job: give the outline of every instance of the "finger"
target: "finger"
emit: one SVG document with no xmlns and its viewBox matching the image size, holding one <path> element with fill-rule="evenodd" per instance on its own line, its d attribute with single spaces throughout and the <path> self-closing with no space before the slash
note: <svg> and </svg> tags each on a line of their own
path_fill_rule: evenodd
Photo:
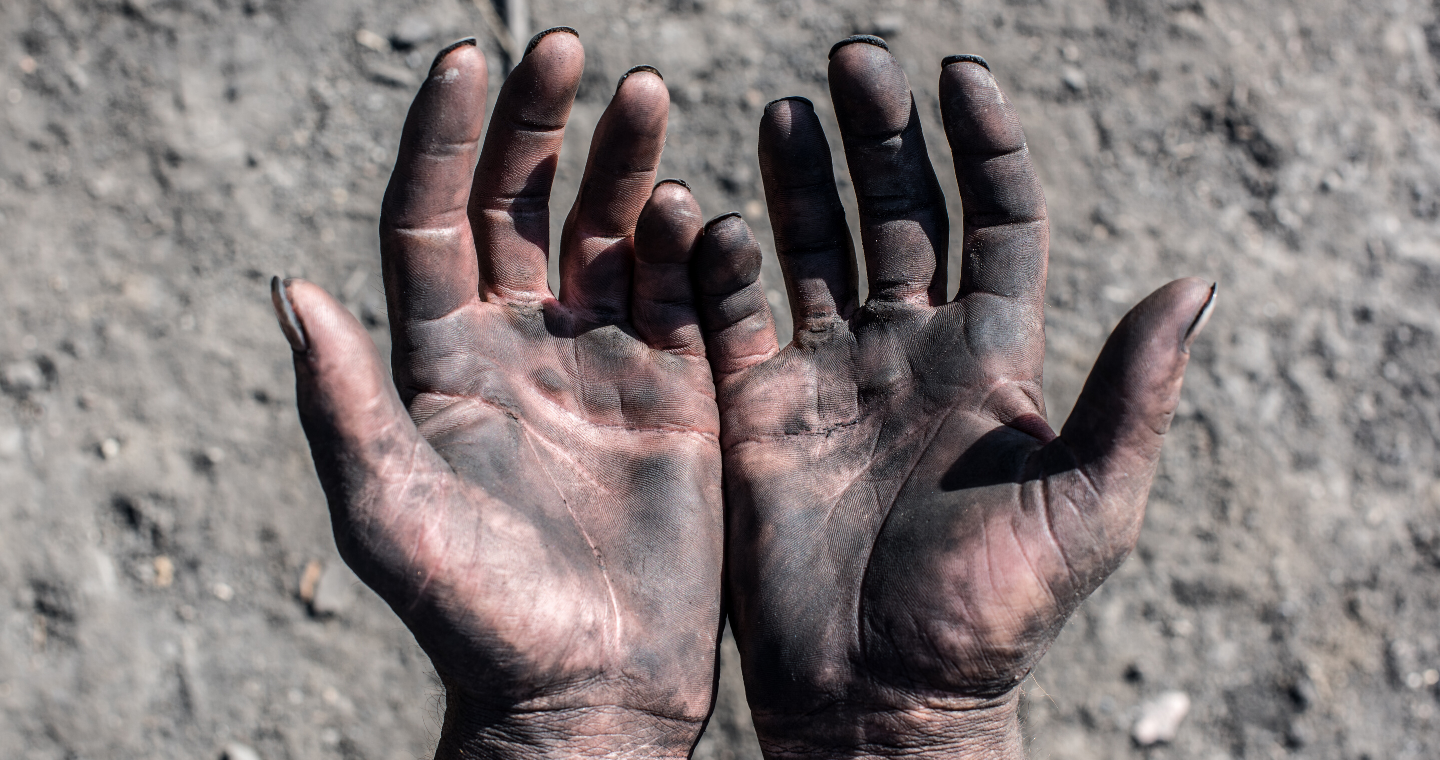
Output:
<svg viewBox="0 0 1440 760">
<path fill-rule="evenodd" d="M 984 60 L 976 56 L 952 56 L 945 60 L 940 82 L 942 116 L 953 157 L 964 213 L 963 252 L 959 299 L 978 292 L 1016 300 L 1037 321 L 1042 319 L 1048 250 L 1048 225 L 1045 201 L 1015 109 L 998 86 Z"/>
<path fill-rule="evenodd" d="M 402 336 L 405 323 L 442 317 L 476 297 L 478 277 L 472 233 L 465 211 L 485 106 L 487 73 L 485 58 L 472 39 L 464 40 L 441 52 L 411 107 L 403 130 L 396 165 L 382 203 L 380 233 L 382 263 L 392 330 Z"/>
<path fill-rule="evenodd" d="M 1214 303 L 1216 288 L 1194 277 L 1171 282 L 1145 299 L 1125 316 L 1108 339 L 1059 437 L 1105 502 L 1123 510 L 1143 506 L 1160 453 L 1161 444 L 1177 406 L 1191 342 L 1207 322 Z"/>
<path fill-rule="evenodd" d="M 871 299 L 937 304 L 944 302 L 948 218 L 943 195 L 927 153 L 917 111 L 903 70 L 879 38 L 859 35 L 840 42 L 832 51 L 829 69 L 830 87 L 856 195 Z"/>
<path fill-rule="evenodd" d="M 373 505 L 385 482 L 398 482 L 396 467 L 417 476 L 421 465 L 432 469 L 442 464 L 421 437 L 401 402 L 369 334 L 349 312 L 319 287 L 299 279 L 282 284 L 277 277 L 272 280 L 272 299 L 282 328 L 293 349 L 300 417 L 311 447 L 312 455 L 337 525 L 352 517 L 351 510 Z M 337 540 L 346 534 L 337 529 Z"/>
<path fill-rule="evenodd" d="M 652 348 L 697 356 L 704 356 L 704 347 L 699 325 L 690 273 L 691 255 L 702 229 L 699 206 L 685 184 L 678 180 L 663 180 L 653 191 L 639 218 L 635 234 L 635 263 L 631 312 L 631 320 L 638 333 Z"/>
<path fill-rule="evenodd" d="M 565 225 L 561 248 L 561 299 L 569 307 L 598 320 L 627 317 L 635 226 L 651 191 L 664 142 L 670 97 L 661 77 L 653 67 L 637 66 L 622 76 L 615 95 L 596 128 L 580 191 Z"/>
<path fill-rule="evenodd" d="M 486 299 L 530 302 L 548 297 L 549 199 L 566 125 L 583 72 L 584 51 L 573 28 L 559 27 L 537 34 L 524 57 L 507 78 L 499 94 L 470 191 L 469 215 L 475 231 Z"/>
<path fill-rule="evenodd" d="M 811 103 L 802 97 L 778 99 L 767 106 L 760 126 L 759 159 L 778 257 L 784 274 L 796 333 L 851 316 L 857 299 L 856 268 L 852 241 L 834 178 L 830 149 Z"/>
<path fill-rule="evenodd" d="M 778 351 L 773 319 L 760 281 L 761 251 L 749 227 L 735 212 L 718 217 L 707 224 L 695 252 L 692 273 L 706 349 L 716 380 L 758 364 L 775 355 Z"/>
</svg>

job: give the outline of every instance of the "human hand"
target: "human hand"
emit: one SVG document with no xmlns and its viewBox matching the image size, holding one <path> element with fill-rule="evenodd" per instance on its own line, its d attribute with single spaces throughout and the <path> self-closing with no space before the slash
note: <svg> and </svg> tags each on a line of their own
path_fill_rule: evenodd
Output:
<svg viewBox="0 0 1440 760">
<path fill-rule="evenodd" d="M 275 307 L 294 350 L 301 419 L 329 502 L 337 545 L 348 564 L 396 611 L 426 651 L 446 689 L 446 712 L 438 756 L 688 756 L 711 709 L 720 613 L 722 538 L 718 413 L 691 296 L 687 259 L 701 228 L 698 206 L 680 183 L 652 186 L 665 135 L 669 96 L 659 76 L 646 66 L 626 75 L 596 129 L 586 173 L 560 242 L 562 295 L 553 297 L 547 284 L 548 202 L 563 132 L 583 69 L 583 51 L 574 33 L 540 34 L 502 88 L 482 151 L 480 145 L 487 79 L 485 59 L 470 40 L 442 51 L 411 108 L 382 212 L 380 238 L 393 344 L 393 383 L 361 325 L 319 287 L 302 281 L 274 282 Z"/>
<path fill-rule="evenodd" d="M 870 300 L 858 306 L 854 256 L 823 132 L 807 100 L 783 99 L 768 105 L 760 128 L 760 159 L 771 218 L 794 317 L 794 341 L 780 350 L 758 278 L 760 253 L 746 224 L 732 215 L 710 223 L 695 256 L 696 281 L 721 413 L 728 535 L 727 598 L 756 728 L 768 757 L 856 756 L 943 752 L 970 757 L 1018 757 L 1017 686 L 1051 644 L 1067 617 L 1120 563 L 1136 543 L 1163 436 L 1176 407 L 1190 343 L 1209 316 L 1214 289 L 1193 278 L 1168 284 L 1134 308 L 1113 332 L 1060 436 L 1046 423 L 1041 384 L 1048 227 L 1044 201 L 1015 112 L 982 61 L 965 55 L 946 59 L 940 81 L 942 112 L 965 210 L 963 264 L 957 297 L 946 297 L 948 218 L 905 75 L 876 38 L 851 38 L 831 51 L 830 86 L 859 208 Z"/>
</svg>

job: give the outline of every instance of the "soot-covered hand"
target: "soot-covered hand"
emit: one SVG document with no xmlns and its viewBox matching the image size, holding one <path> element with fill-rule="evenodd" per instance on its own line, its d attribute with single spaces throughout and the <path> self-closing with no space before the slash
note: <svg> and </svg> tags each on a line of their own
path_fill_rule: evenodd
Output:
<svg viewBox="0 0 1440 760">
<path fill-rule="evenodd" d="M 469 40 L 441 52 L 412 106 L 381 215 L 381 251 L 393 341 L 393 381 L 360 323 L 321 289 L 304 281 L 275 282 L 275 304 L 294 353 L 301 418 L 331 510 L 337 544 L 345 560 L 400 616 L 430 657 L 446 688 L 447 708 L 438 756 L 687 756 L 711 708 L 720 610 L 722 531 L 718 414 L 691 293 L 689 257 L 702 228 L 698 207 L 682 183 L 653 184 L 665 134 L 669 97 L 659 75 L 647 66 L 627 73 L 596 129 L 586 172 L 560 242 L 561 293 L 557 300 L 547 285 L 548 202 L 565 126 L 584 66 L 578 37 L 562 28 L 541 34 L 504 84 L 481 148 L 487 77 L 484 55 Z"/>
<path fill-rule="evenodd" d="M 858 36 L 835 46 L 829 66 L 830 87 L 857 201 L 870 296 L 858 304 L 856 262 L 825 138 L 809 102 L 784 98 L 767 106 L 760 128 L 760 159 L 769 211 L 794 319 L 794 340 L 780 349 L 759 282 L 760 252 L 745 222 L 731 214 L 709 223 L 695 255 L 696 289 L 720 406 L 727 518 L 727 600 L 757 729 L 769 758 L 952 752 L 963 757 L 1018 757 L 1017 686 L 1051 644 L 1069 614 L 1117 567 L 1136 542 L 1162 441 L 1178 400 L 1190 343 L 1210 313 L 1214 288 L 1196 279 L 1173 281 L 1136 306 L 1114 330 L 1058 437 L 1046 422 L 1041 386 L 1048 229 L 1045 204 L 1015 111 L 982 59 L 967 55 L 945 59 L 940 80 L 941 109 L 964 207 L 963 262 L 955 297 L 947 292 L 947 214 L 905 75 L 881 40 Z"/>
</svg>

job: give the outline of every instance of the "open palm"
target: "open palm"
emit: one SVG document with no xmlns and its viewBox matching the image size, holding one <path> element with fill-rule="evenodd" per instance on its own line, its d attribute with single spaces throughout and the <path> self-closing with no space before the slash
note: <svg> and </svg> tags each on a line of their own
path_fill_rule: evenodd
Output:
<svg viewBox="0 0 1440 760">
<path fill-rule="evenodd" d="M 1070 613 L 1127 556 L 1137 537 L 1162 438 L 1176 404 L 1190 342 L 1208 310 L 1213 290 L 1197 279 L 1170 283 L 1133 310 L 1112 335 L 1067 425 L 1057 438 L 1046 422 L 1041 386 L 1048 225 L 1042 196 L 1017 118 L 983 61 L 966 55 L 947 59 L 940 81 L 943 114 L 965 209 L 963 267 L 956 297 L 946 294 L 947 215 L 904 74 L 879 40 L 857 37 L 831 51 L 831 89 L 857 197 L 870 289 L 866 304 L 858 305 L 854 256 L 824 137 L 808 101 L 784 98 L 767 107 L 760 133 L 761 166 L 794 319 L 794 341 L 780 350 L 758 282 L 759 251 L 745 224 L 733 215 L 710 224 L 696 256 L 697 282 L 721 412 L 728 537 L 727 592 L 756 726 L 768 756 L 861 755 L 946 746 L 1007 757 L 1019 748 L 1014 721 L 1015 688 L 1046 650 Z"/>
<path fill-rule="evenodd" d="M 631 70 L 597 127 L 586 175 L 561 240 L 562 294 L 558 300 L 547 287 L 548 199 L 565 123 L 583 70 L 583 52 L 573 33 L 542 34 L 505 84 L 481 150 L 486 75 L 484 55 L 466 43 L 442 52 L 412 107 L 381 217 L 382 253 L 394 345 L 393 384 L 361 326 L 320 288 L 297 280 L 275 288 L 277 308 L 294 345 L 301 414 L 332 513 L 341 556 L 394 608 L 429 654 L 448 691 L 441 756 L 544 748 L 569 756 L 595 752 L 685 756 L 693 746 L 711 706 L 720 615 L 721 520 L 718 412 L 690 293 L 688 258 L 701 229 L 698 208 L 682 184 L 652 185 L 664 138 L 669 96 L 653 68 Z"/>
</svg>

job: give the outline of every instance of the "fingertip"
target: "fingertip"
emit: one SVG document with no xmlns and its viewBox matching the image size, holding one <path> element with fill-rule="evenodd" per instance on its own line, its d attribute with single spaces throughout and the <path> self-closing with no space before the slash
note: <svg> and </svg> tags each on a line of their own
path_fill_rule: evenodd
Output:
<svg viewBox="0 0 1440 760">
<path fill-rule="evenodd" d="M 578 31 L 571 27 L 562 25 L 550 28 L 542 31 L 533 36 L 527 45 L 522 55 L 522 59 L 527 56 L 547 37 L 557 32 L 567 34 L 574 37 L 578 42 L 579 36 Z"/>
<path fill-rule="evenodd" d="M 681 263 L 689 260 L 694 242 L 701 233 L 700 210 L 698 203 L 682 180 L 667 179 L 657 183 L 641 214 L 636 228 L 635 251 L 637 260 L 647 263 Z"/>
<path fill-rule="evenodd" d="M 834 44 L 827 55 L 828 59 L 833 60 L 842 49 L 857 44 L 857 43 L 880 48 L 888 52 L 889 51 L 888 44 L 881 38 L 875 35 L 861 34 L 856 34 L 841 40 Z"/>
<path fill-rule="evenodd" d="M 1208 323 L 1211 316 L 1218 292 L 1218 281 L 1211 284 L 1206 300 L 1188 329 L 1184 339 L 1184 349 L 1188 352 L 1191 345 Z"/>
<path fill-rule="evenodd" d="M 278 276 L 273 276 L 271 282 L 271 300 L 281 329 L 294 353 L 305 353 L 308 349 L 308 343 L 303 326 L 300 321 L 288 293 L 288 287 L 294 280 L 283 280 Z"/>
<path fill-rule="evenodd" d="M 730 211 L 715 217 L 705 224 L 696 257 L 700 270 L 697 276 L 697 283 L 701 292 L 716 295 L 734 292 L 758 281 L 761 265 L 761 254 L 752 231 L 739 212 Z"/>
<path fill-rule="evenodd" d="M 836 50 L 828 66 L 831 93 L 842 128 L 857 136 L 867 137 L 895 132 L 905 127 L 911 118 L 912 101 L 908 79 L 902 68 L 886 46 L 874 44 L 847 44 Z"/>
<path fill-rule="evenodd" d="M 618 81 L 611 107 L 621 106 L 628 112 L 644 114 L 655 120 L 661 120 L 668 117 L 669 93 L 662 76 L 655 67 L 641 64 L 627 71 Z"/>
<path fill-rule="evenodd" d="M 813 112 L 814 104 L 810 99 L 796 95 L 792 95 L 775 99 L 766 104 L 764 111 L 766 115 L 774 113 L 791 113 L 793 109 L 805 109 Z"/>
<path fill-rule="evenodd" d="M 723 234 L 727 229 L 735 227 L 737 224 L 748 231 L 748 226 L 744 221 L 741 213 L 737 211 L 728 211 L 714 217 L 705 223 L 704 228 L 707 234 Z"/>
<path fill-rule="evenodd" d="M 477 45 L 477 38 L 470 36 L 452 43 L 441 49 L 436 55 L 429 70 L 432 75 L 435 71 L 445 60 L 451 54 L 465 47 L 475 48 Z M 483 56 L 479 56 L 483 63 Z"/>
<path fill-rule="evenodd" d="M 969 54 L 956 54 L 945 57 L 942 61 L 942 69 L 948 68 L 954 65 L 966 63 L 971 63 L 976 64 L 984 68 L 987 72 L 992 70 L 987 60 L 979 55 Z"/>
<path fill-rule="evenodd" d="M 557 27 L 539 34 L 530 43 L 525 54 L 516 66 L 516 71 L 527 70 L 544 81 L 555 79 L 562 81 L 574 80 L 574 86 L 578 87 L 579 77 L 583 74 L 584 60 L 584 48 L 577 33 L 569 27 Z"/>
</svg>

